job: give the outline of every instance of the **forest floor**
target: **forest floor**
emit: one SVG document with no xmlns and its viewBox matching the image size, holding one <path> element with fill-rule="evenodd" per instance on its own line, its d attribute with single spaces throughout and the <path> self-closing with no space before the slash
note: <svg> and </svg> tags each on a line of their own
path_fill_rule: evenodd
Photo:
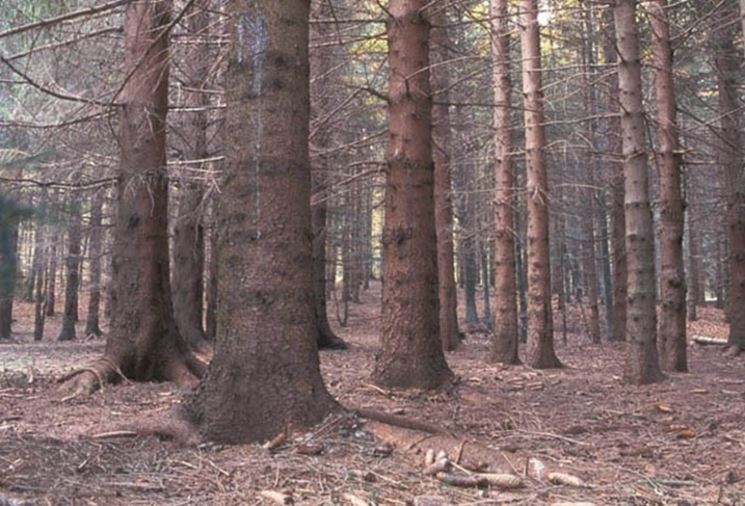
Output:
<svg viewBox="0 0 745 506">
<path fill-rule="evenodd" d="M 557 331 L 557 351 L 566 368 L 541 372 L 521 366 L 505 367 L 485 363 L 489 335 L 478 328 L 469 333 L 461 348 L 447 357 L 460 382 L 450 392 L 429 394 L 406 391 L 386 391 L 369 384 L 378 338 L 379 289 L 375 285 L 351 311 L 348 327 L 337 330 L 351 345 L 348 351 L 322 352 L 322 368 L 329 390 L 343 405 L 355 408 L 372 408 L 446 428 L 459 444 L 457 449 L 445 448 L 454 461 L 466 445 L 500 453 L 519 475 L 539 462 L 582 479 L 587 486 L 556 485 L 526 475 L 523 488 L 509 491 L 455 488 L 421 472 L 429 435 L 421 433 L 413 445 L 386 445 L 371 435 L 373 423 L 350 415 L 333 415 L 300 440 L 289 441 L 270 451 L 257 445 L 186 447 L 149 436 L 114 438 L 110 431 L 141 418 L 144 412 L 164 410 L 178 403 L 185 392 L 169 384 L 125 384 L 109 387 L 89 398 L 65 398 L 56 390 L 57 377 L 103 352 L 103 340 L 54 343 L 60 316 L 48 321 L 49 342 L 31 343 L 31 308 L 19 303 L 16 343 L 0 345 L 0 505 L 17 504 L 3 499 L 26 500 L 31 504 L 182 505 L 277 504 L 260 492 L 273 491 L 291 495 L 295 504 L 396 504 L 441 505 L 527 504 L 668 505 L 745 505 L 745 360 L 724 357 L 717 346 L 690 346 L 690 374 L 670 374 L 665 382 L 645 388 L 622 385 L 623 345 L 592 346 L 584 335 L 583 315 L 576 307 L 569 312 L 568 345 Z M 690 325 L 690 335 L 726 336 L 726 326 L 720 311 L 701 307 L 699 321 Z"/>
</svg>

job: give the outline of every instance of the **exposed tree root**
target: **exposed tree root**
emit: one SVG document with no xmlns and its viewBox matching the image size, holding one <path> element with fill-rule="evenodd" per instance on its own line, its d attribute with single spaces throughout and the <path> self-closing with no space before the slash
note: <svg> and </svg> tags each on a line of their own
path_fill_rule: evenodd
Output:
<svg viewBox="0 0 745 506">
<path fill-rule="evenodd" d="M 163 440 L 170 440 L 186 446 L 196 446 L 203 442 L 203 438 L 194 424 L 186 418 L 178 406 L 164 411 L 153 412 L 142 417 L 135 423 L 124 424 L 110 431 L 90 435 L 94 439 L 101 439 L 122 438 L 142 436 L 154 436 Z"/>
<path fill-rule="evenodd" d="M 743 351 L 743 349 L 738 345 L 732 345 L 727 347 L 725 351 L 725 355 L 731 357 L 736 357 L 740 355 Z"/>
</svg>

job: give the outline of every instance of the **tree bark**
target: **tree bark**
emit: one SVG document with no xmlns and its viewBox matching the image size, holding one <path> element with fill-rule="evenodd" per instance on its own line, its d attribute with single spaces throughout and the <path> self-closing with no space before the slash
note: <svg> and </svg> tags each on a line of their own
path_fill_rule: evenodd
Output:
<svg viewBox="0 0 745 506">
<path fill-rule="evenodd" d="M 34 341 L 38 342 L 42 340 L 44 333 L 45 317 L 44 296 L 45 276 L 48 249 L 45 239 L 46 232 L 44 222 L 48 218 L 43 214 L 37 216 L 36 224 L 35 245 L 35 250 L 33 270 L 37 273 L 35 276 L 34 299 Z M 43 190 L 40 200 L 39 209 L 45 210 L 46 205 L 46 191 Z"/>
<path fill-rule="evenodd" d="M 89 226 L 90 230 L 90 243 L 89 254 L 90 276 L 90 283 L 88 307 L 86 318 L 85 336 L 88 337 L 92 336 L 97 337 L 101 336 L 100 321 L 99 315 L 100 311 L 101 291 L 101 259 L 103 251 L 103 238 L 102 217 L 104 194 L 99 191 L 91 198 L 90 222 Z"/>
<path fill-rule="evenodd" d="M 687 372 L 686 295 L 685 273 L 683 259 L 684 210 L 681 188 L 681 161 L 676 114 L 676 103 L 673 78 L 673 57 L 666 11 L 667 0 L 654 0 L 648 4 L 652 35 L 652 41 L 655 66 L 655 92 L 657 107 L 658 162 L 660 189 L 660 285 L 661 311 L 658 331 L 660 359 L 663 369 L 679 372 Z"/>
<path fill-rule="evenodd" d="M 382 349 L 376 360 L 373 382 L 388 387 L 437 388 L 451 381 L 453 374 L 445 360 L 440 339 L 437 262 L 431 133 L 431 111 L 432 103 L 429 78 L 429 41 L 430 25 L 423 12 L 427 4 L 426 0 L 390 0 L 389 6 L 390 17 L 388 27 L 389 55 L 389 123 L 388 167 L 385 201 L 385 220 L 383 234 L 383 256 L 385 267 L 382 301 Z"/>
<path fill-rule="evenodd" d="M 195 378 L 203 372 L 204 365 L 193 356 L 178 331 L 173 315 L 169 276 L 168 233 L 168 189 L 166 167 L 166 118 L 168 99 L 169 44 L 166 29 L 170 22 L 171 2 L 167 0 L 147 0 L 127 4 L 124 15 L 124 66 L 130 76 L 119 97 L 121 102 L 119 143 L 120 158 L 116 216 L 114 221 L 112 257 L 112 295 L 113 313 L 103 358 L 71 378 L 70 388 L 79 393 L 88 393 L 99 387 L 101 383 L 118 380 L 121 375 L 135 381 L 168 380 L 184 385 L 194 384 Z"/>
<path fill-rule="evenodd" d="M 76 339 L 76 330 L 75 326 L 78 301 L 78 291 L 80 279 L 79 274 L 79 267 L 81 252 L 81 230 L 79 206 L 75 203 L 71 204 L 72 211 L 70 218 L 71 222 L 68 228 L 67 254 L 65 262 L 65 300 L 61 330 L 57 340 L 62 342 Z"/>
<path fill-rule="evenodd" d="M 58 253 L 57 244 L 59 237 L 59 232 L 53 232 L 50 237 L 50 249 L 48 254 L 49 258 L 47 269 L 45 284 L 46 294 L 45 314 L 49 317 L 55 316 L 56 312 L 56 285 L 58 258 Z"/>
<path fill-rule="evenodd" d="M 457 294 L 454 272 L 454 253 L 451 167 L 450 160 L 451 140 L 449 106 L 450 73 L 448 67 L 450 41 L 447 28 L 447 8 L 438 6 L 435 13 L 430 16 L 431 30 L 430 39 L 431 72 L 430 77 L 434 103 L 432 107 L 432 134 L 434 170 L 434 190 L 437 243 L 437 253 L 439 300 L 439 314 L 440 334 L 444 350 L 449 351 L 456 349 L 460 342 L 460 335 L 457 318 Z"/>
<path fill-rule="evenodd" d="M 724 168 L 727 193 L 727 233 L 729 269 L 727 301 L 730 330 L 728 338 L 728 352 L 734 356 L 745 350 L 745 211 L 745 190 L 743 178 L 740 152 L 739 111 L 740 107 L 737 88 L 737 73 L 741 63 L 733 42 L 735 34 L 734 27 L 724 21 L 726 14 L 732 14 L 736 9 L 734 2 L 725 2 L 720 15 L 722 19 L 718 28 L 714 34 L 716 44 L 715 59 L 719 100 L 720 124 L 720 137 L 722 141 L 721 161 Z"/>
<path fill-rule="evenodd" d="M 11 338 L 12 332 L 12 321 L 14 297 L 17 274 L 18 230 L 18 225 L 11 219 L 6 220 L 3 215 L 4 223 L 0 223 L 0 340 L 7 340 Z M 11 209 L 15 204 L 0 197 L 0 213 L 10 215 Z"/>
<path fill-rule="evenodd" d="M 222 187 L 220 214 L 218 329 L 213 360 L 197 391 L 185 404 L 186 413 L 208 439 L 232 444 L 269 439 L 284 431 L 292 431 L 318 422 L 336 406 L 323 384 L 318 360 L 313 279 L 310 194 L 311 182 L 308 141 L 309 131 L 309 70 L 308 47 L 310 2 L 297 0 L 283 2 L 231 0 L 228 9 L 234 20 L 226 83 L 226 180 Z"/>
<path fill-rule="evenodd" d="M 563 366 L 554 352 L 551 295 L 550 253 L 549 248 L 548 183 L 544 151 L 545 145 L 545 134 L 543 117 L 542 74 L 537 0 L 520 0 L 520 35 L 521 39 L 523 90 L 525 101 L 524 115 L 525 125 L 525 144 L 527 171 L 526 189 L 527 193 L 527 211 L 528 231 L 527 235 L 528 307 L 528 332 L 527 363 L 534 368 L 555 368 Z"/>
<path fill-rule="evenodd" d="M 626 325 L 627 353 L 625 380 L 633 384 L 646 384 L 659 381 L 663 378 L 659 365 L 656 342 L 657 321 L 654 258 L 654 240 L 652 215 L 648 194 L 648 171 L 647 147 L 642 108 L 642 89 L 636 16 L 637 0 L 615 0 L 614 13 L 619 61 L 618 67 L 624 166 L 624 201 L 626 230 L 625 245 L 628 268 L 627 278 L 628 286 L 628 319 Z"/>
<path fill-rule="evenodd" d="M 515 365 L 520 362 L 518 354 L 518 335 L 517 284 L 515 249 L 515 226 L 513 213 L 515 184 L 511 153 L 513 148 L 511 112 L 510 45 L 510 36 L 508 0 L 491 0 L 490 7 L 492 35 L 491 53 L 493 64 L 493 79 L 495 108 L 493 117 L 495 132 L 496 155 L 495 172 L 495 243 L 493 267 L 495 295 L 493 303 L 493 331 L 489 361 Z"/>
</svg>

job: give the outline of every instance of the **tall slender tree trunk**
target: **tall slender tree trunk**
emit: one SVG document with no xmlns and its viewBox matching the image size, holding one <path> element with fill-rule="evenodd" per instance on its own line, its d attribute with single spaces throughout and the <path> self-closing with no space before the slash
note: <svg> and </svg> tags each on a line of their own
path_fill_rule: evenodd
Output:
<svg viewBox="0 0 745 506">
<path fill-rule="evenodd" d="M 611 225 L 610 237 L 612 261 L 613 317 L 609 331 L 609 338 L 613 341 L 624 341 L 626 334 L 627 308 L 627 265 L 625 245 L 625 237 L 626 233 L 624 199 L 623 166 L 620 160 L 622 156 L 622 145 L 621 124 L 619 102 L 619 89 L 617 76 L 613 76 L 612 81 L 608 83 L 608 110 L 614 114 L 608 121 L 608 152 L 610 172 L 609 180 L 610 188 L 608 199 L 608 209 Z M 610 66 L 616 66 L 618 62 L 616 45 L 615 26 L 613 16 L 613 9 L 609 7 L 606 11 L 604 26 L 606 33 L 604 47 L 604 55 L 606 64 Z"/>
<path fill-rule="evenodd" d="M 44 297 L 45 293 L 44 289 L 45 285 L 47 256 L 48 250 L 46 239 L 48 231 L 44 223 L 48 219 L 44 212 L 46 205 L 46 190 L 43 190 L 38 208 L 42 210 L 42 214 L 37 217 L 36 225 L 35 244 L 35 252 L 33 270 L 37 273 L 35 276 L 34 299 L 34 342 L 42 341 L 44 333 L 45 317 Z"/>
<path fill-rule="evenodd" d="M 101 259 L 103 252 L 103 235 L 102 218 L 104 197 L 104 193 L 100 191 L 92 196 L 90 215 L 90 243 L 89 254 L 90 276 L 90 283 L 88 307 L 86 318 L 85 336 L 93 336 L 97 337 L 103 335 L 100 326 L 101 278 Z"/>
<path fill-rule="evenodd" d="M 740 107 L 737 88 L 737 72 L 742 64 L 733 43 L 735 31 L 727 22 L 726 14 L 731 14 L 737 9 L 733 2 L 727 1 L 721 9 L 721 19 L 720 26 L 714 34 L 716 45 L 715 63 L 717 72 L 717 83 L 719 95 L 720 129 L 720 137 L 722 141 L 721 161 L 724 168 L 727 193 L 727 234 L 729 269 L 726 303 L 730 322 L 730 330 L 728 340 L 728 353 L 735 355 L 745 350 L 745 193 L 740 150 L 741 150 L 739 125 Z"/>
<path fill-rule="evenodd" d="M 198 182 L 182 180 L 179 187 L 179 198 L 177 216 L 174 223 L 172 244 L 173 254 L 171 285 L 174 315 L 179 332 L 192 349 L 199 352 L 206 352 L 210 347 L 203 328 L 205 243 L 204 232 L 204 185 Z M 185 127 L 188 137 L 184 151 L 186 159 L 203 160 L 209 156 L 207 142 L 208 121 L 206 108 L 209 104 L 208 96 L 205 92 L 211 62 L 207 44 L 209 22 L 208 1 L 197 0 L 186 20 L 188 43 L 181 65 L 185 74 L 184 104 L 197 110 L 189 114 Z"/>
<path fill-rule="evenodd" d="M 525 144 L 527 171 L 526 183 L 528 232 L 527 236 L 528 304 L 528 334 L 527 363 L 534 368 L 554 368 L 563 366 L 554 352 L 551 298 L 551 283 L 549 241 L 548 182 L 545 158 L 545 133 L 543 117 L 542 75 L 539 26 L 537 17 L 538 11 L 537 0 L 520 0 L 520 31 L 523 66 L 522 71 L 525 102 L 524 114 L 525 122 Z"/>
<path fill-rule="evenodd" d="M 311 161 L 312 198 L 317 200 L 311 207 L 313 279 L 313 289 L 317 344 L 320 349 L 347 349 L 347 344 L 332 329 L 328 318 L 327 295 L 326 256 L 328 219 L 327 215 L 329 192 L 328 173 L 331 168 L 329 159 L 322 155 Z M 327 125 L 315 124 L 323 119 L 327 121 L 333 106 L 330 94 L 333 66 L 333 56 L 329 47 L 324 46 L 309 49 L 311 83 L 310 94 L 311 120 L 315 134 L 309 141 L 321 151 L 325 151 L 331 146 L 332 138 L 331 128 Z M 312 0 L 311 5 L 312 17 L 328 19 L 333 18 L 334 14 L 331 4 L 325 0 Z M 319 27 L 311 26 L 311 38 L 319 37 L 323 32 Z"/>
<path fill-rule="evenodd" d="M 308 43 L 310 2 L 298 0 L 281 2 L 262 0 L 250 2 L 232 0 L 228 7 L 234 21 L 226 84 L 226 180 L 222 187 L 221 203 L 218 327 L 214 357 L 198 389 L 185 405 L 187 415 L 207 438 L 221 442 L 238 443 L 263 440 L 319 422 L 335 405 L 322 382 L 318 357 L 313 279 L 310 194 L 311 178 L 308 141 L 310 112 Z"/>
<path fill-rule="evenodd" d="M 427 0 L 390 0 L 389 6 L 390 17 L 388 27 L 389 55 L 389 139 L 383 239 L 383 255 L 385 267 L 382 301 L 382 349 L 376 360 L 373 380 L 378 384 L 389 387 L 437 388 L 450 381 L 453 375 L 445 360 L 439 332 L 439 314 L 436 234 L 433 184 L 434 180 L 431 139 L 431 111 L 432 103 L 429 78 L 429 41 L 430 25 L 423 12 L 428 4 Z"/>
<path fill-rule="evenodd" d="M 58 251 L 57 244 L 59 237 L 59 233 L 55 231 L 50 236 L 50 248 L 48 254 L 49 259 L 47 267 L 46 279 L 45 284 L 46 292 L 45 315 L 51 317 L 56 315 L 56 284 L 58 260 Z"/>
<path fill-rule="evenodd" d="M 169 39 L 166 30 L 170 22 L 171 0 L 146 0 L 127 4 L 124 15 L 124 67 L 130 77 L 118 98 L 121 102 L 119 142 L 120 158 L 116 216 L 114 222 L 112 257 L 112 295 L 113 313 L 103 358 L 82 370 L 72 378 L 70 387 L 81 393 L 92 392 L 103 382 L 116 381 L 122 375 L 136 381 L 169 380 L 182 384 L 193 384 L 205 366 L 194 357 L 178 331 L 173 315 L 169 275 L 168 232 L 168 187 L 166 169 L 166 117 L 168 102 Z"/>
<path fill-rule="evenodd" d="M 689 276 L 690 288 L 688 292 L 688 303 L 687 316 L 689 321 L 697 321 L 697 306 L 701 297 L 701 267 L 698 249 L 700 237 L 698 231 L 698 227 L 694 222 L 695 196 L 695 186 L 693 182 L 693 174 L 688 172 L 685 182 L 687 190 L 686 194 L 688 203 L 686 210 L 686 221 L 688 241 Z"/>
<path fill-rule="evenodd" d="M 648 4 L 652 34 L 653 53 L 655 62 L 655 92 L 657 107 L 657 131 L 659 150 L 658 159 L 660 190 L 660 285 L 661 311 L 658 331 L 661 365 L 668 371 L 687 372 L 686 299 L 686 289 L 683 256 L 684 211 L 681 184 L 680 155 L 673 75 L 673 58 L 666 9 L 668 0 L 654 0 Z"/>
<path fill-rule="evenodd" d="M 57 341 L 67 341 L 76 339 L 76 330 L 75 326 L 78 301 L 78 290 L 80 281 L 79 272 L 79 267 L 81 252 L 81 242 L 82 238 L 79 207 L 76 203 L 71 205 L 73 211 L 70 217 L 71 222 L 68 228 L 67 255 L 65 262 L 65 300 L 62 323 L 62 327 Z"/>
<path fill-rule="evenodd" d="M 206 300 L 205 331 L 206 337 L 210 342 L 214 342 L 216 337 L 217 332 L 218 272 L 219 265 L 218 262 L 218 221 L 217 202 L 213 197 L 210 209 L 209 252 L 209 256 L 207 268 L 206 292 L 205 296 Z"/>
<path fill-rule="evenodd" d="M 618 66 L 622 135 L 623 141 L 626 235 L 625 242 L 628 267 L 628 319 L 626 324 L 627 350 L 625 378 L 629 384 L 646 384 L 660 381 L 663 377 L 659 367 L 656 339 L 657 326 L 654 257 L 654 237 L 652 215 L 648 194 L 648 171 L 647 146 L 642 108 L 641 68 L 640 64 L 636 15 L 637 0 L 616 0 L 614 7 L 615 23 L 619 61 Z"/>
<path fill-rule="evenodd" d="M 515 226 L 513 214 L 515 186 L 511 152 L 513 148 L 511 112 L 510 43 L 510 34 L 508 0 L 491 0 L 490 4 L 492 24 L 491 51 L 493 66 L 494 101 L 496 106 L 494 110 L 494 123 L 496 148 L 495 179 L 495 243 L 493 267 L 494 271 L 495 296 L 493 302 L 493 332 L 489 361 L 510 364 L 519 364 L 518 347 L 518 337 L 517 284 L 515 249 Z"/>
<path fill-rule="evenodd" d="M 454 350 L 460 341 L 457 317 L 457 292 L 455 282 L 454 265 L 453 221 L 450 152 L 451 146 L 449 99 L 450 74 L 448 68 L 450 42 L 447 27 L 447 8 L 437 5 L 436 12 L 429 18 L 432 25 L 430 50 L 431 64 L 430 76 L 434 102 L 432 109 L 432 141 L 433 145 L 435 218 L 436 222 L 440 333 L 443 347 L 446 351 Z"/>
</svg>

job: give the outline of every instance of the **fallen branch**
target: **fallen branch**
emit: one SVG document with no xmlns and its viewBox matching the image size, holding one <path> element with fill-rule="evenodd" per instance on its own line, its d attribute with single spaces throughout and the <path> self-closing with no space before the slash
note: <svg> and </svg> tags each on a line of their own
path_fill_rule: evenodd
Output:
<svg viewBox="0 0 745 506">
<path fill-rule="evenodd" d="M 693 339 L 694 342 L 701 345 L 718 345 L 722 346 L 727 345 L 727 340 L 722 338 L 718 338 L 703 336 L 694 336 Z"/>
</svg>

